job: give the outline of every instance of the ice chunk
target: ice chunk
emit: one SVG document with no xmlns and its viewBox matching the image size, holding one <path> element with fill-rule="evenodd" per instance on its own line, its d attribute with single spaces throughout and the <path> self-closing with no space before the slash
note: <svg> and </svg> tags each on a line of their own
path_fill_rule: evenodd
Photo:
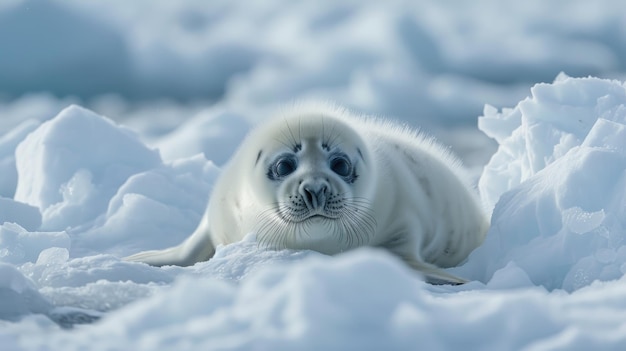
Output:
<svg viewBox="0 0 626 351">
<path fill-rule="evenodd" d="M 622 82 L 591 78 L 573 78 L 561 77 L 552 84 L 537 84 L 532 89 L 532 96 L 522 101 L 513 109 L 504 109 L 500 114 L 487 107 L 484 116 L 479 119 L 479 128 L 500 143 L 498 150 L 486 166 L 479 181 L 479 190 L 486 205 L 492 208 L 503 193 L 517 186 L 563 156 L 572 148 L 582 144 L 588 134 L 594 140 L 599 137 L 593 133 L 600 133 L 617 125 L 607 125 L 602 122 L 597 126 L 603 130 L 591 131 L 599 118 L 619 124 L 626 125 L 626 91 Z M 622 148 L 624 142 L 623 133 L 619 129 L 610 133 L 615 139 L 611 142 L 614 148 Z"/>
<path fill-rule="evenodd" d="M 52 308 L 51 304 L 38 293 L 34 283 L 24 276 L 13 266 L 0 262 L 0 319 L 9 320 L 13 321 L 25 315 L 33 313 L 46 313 Z"/>
<path fill-rule="evenodd" d="M 582 143 L 583 146 L 611 149 L 621 153 L 626 153 L 626 122 L 620 123 L 601 118 L 597 120 Z M 626 110 L 624 110 L 622 115 L 626 116 Z"/>
<path fill-rule="evenodd" d="M 61 112 L 53 119 L 44 123 L 21 143 L 16 149 L 16 163 L 19 176 L 15 199 L 39 208 L 43 215 L 42 229 L 50 230 L 63 229 L 81 224 L 93 219 L 105 209 L 108 202 L 120 185 L 131 175 L 159 165 L 160 158 L 157 152 L 149 149 L 129 130 L 115 125 L 109 120 L 77 106 L 70 106 Z"/>
<path fill-rule="evenodd" d="M 70 238 L 66 232 L 29 232 L 15 223 L 4 223 L 0 228 L 0 262 L 4 262 L 16 264 L 22 264 L 28 262 L 35 262 L 42 251 L 51 247 L 57 247 L 67 249 L 71 248 Z"/>
<path fill-rule="evenodd" d="M 81 233 L 80 238 L 74 248 L 83 254 L 108 252 L 123 256 L 135 253 L 135 247 L 141 247 L 145 249 L 159 249 L 178 244 L 188 237 L 198 224 L 205 210 L 212 184 L 219 173 L 219 169 L 201 154 L 185 159 L 180 159 L 171 163 L 129 177 L 110 200 L 106 214 L 92 227 Z"/>
<path fill-rule="evenodd" d="M 517 266 L 514 262 L 509 262 L 505 267 L 500 269 L 494 273 L 493 277 L 489 281 L 487 285 L 488 289 L 507 289 L 529 287 L 534 286 L 533 282 L 530 279 L 525 271 Z"/>
<path fill-rule="evenodd" d="M 36 261 L 36 265 L 44 265 L 57 264 L 65 262 L 69 259 L 69 251 L 65 248 L 52 247 L 44 250 L 40 253 Z"/>
<path fill-rule="evenodd" d="M 554 84 L 539 84 L 534 87 L 532 98 L 522 101 L 510 114 L 521 113 L 518 127 L 502 140 L 498 150 L 484 170 L 479 183 L 484 201 L 495 206 L 492 217 L 492 226 L 484 244 L 471 255 L 466 265 L 460 269 L 483 281 L 488 281 L 492 275 L 512 262 L 527 274 L 533 283 L 552 289 L 576 290 L 596 280 L 617 279 L 626 260 L 624 255 L 609 255 L 621 250 L 626 244 L 626 200 L 626 92 L 623 83 L 595 78 L 579 79 L 560 77 Z M 505 135 L 510 131 L 510 126 L 502 127 L 494 123 L 485 126 L 487 133 Z M 488 110 L 490 118 L 503 121 L 504 116 Z"/>
<path fill-rule="evenodd" d="M 573 207 L 562 211 L 562 218 L 564 227 L 573 233 L 580 234 L 588 233 L 599 227 L 604 221 L 606 217 L 603 209 L 592 213 L 584 211 L 578 207 Z"/>
</svg>

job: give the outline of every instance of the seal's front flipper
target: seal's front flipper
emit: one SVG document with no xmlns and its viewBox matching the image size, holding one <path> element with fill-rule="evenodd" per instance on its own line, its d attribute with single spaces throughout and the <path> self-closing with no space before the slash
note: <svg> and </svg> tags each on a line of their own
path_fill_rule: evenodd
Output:
<svg viewBox="0 0 626 351">
<path fill-rule="evenodd" d="M 162 250 L 145 251 L 123 258 L 124 261 L 141 262 L 158 267 L 167 265 L 190 266 L 198 262 L 209 260 L 215 254 L 215 249 L 209 234 L 205 218 L 192 235 L 180 245 Z"/>
<path fill-rule="evenodd" d="M 180 246 L 176 246 L 168 249 L 160 250 L 143 251 L 123 258 L 124 261 L 136 262 L 140 262 L 159 267 L 169 265 L 186 266 L 190 264 L 184 264 L 185 260 L 181 257 L 180 252 Z"/>
</svg>

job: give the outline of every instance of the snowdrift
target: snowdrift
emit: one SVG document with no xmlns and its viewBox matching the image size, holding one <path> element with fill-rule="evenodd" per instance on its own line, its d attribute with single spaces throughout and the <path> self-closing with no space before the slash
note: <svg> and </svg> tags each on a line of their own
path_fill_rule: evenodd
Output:
<svg viewBox="0 0 626 351">
<path fill-rule="evenodd" d="M 500 145 L 479 180 L 479 190 L 487 208 L 492 210 L 492 227 L 484 244 L 473 252 L 465 264 L 450 271 L 473 280 L 464 286 L 431 286 L 387 253 L 365 248 L 334 257 L 307 251 L 259 251 L 252 232 L 243 242 L 218 248 L 215 258 L 191 267 L 155 267 L 120 261 L 119 257 L 141 250 L 166 247 L 185 239 L 200 218 L 219 168 L 201 154 L 164 161 L 158 150 L 150 149 L 134 132 L 84 108 L 72 105 L 47 122 L 20 125 L 0 141 L 5 169 L 15 169 L 14 181 L 4 181 L 0 203 L 0 341 L 5 349 L 179 350 L 256 349 L 272 350 L 367 349 L 482 349 L 487 350 L 620 349 L 626 346 L 626 279 L 626 98 L 626 85 L 619 81 L 561 76 L 552 84 L 536 84 L 529 97 L 513 108 L 500 110 L 487 106 L 478 127 Z M 246 126 L 233 117 L 234 140 Z M 231 119 L 221 118 L 216 123 L 229 131 Z M 217 149 L 211 151 L 220 158 L 231 151 Z M 189 130 L 205 123 L 191 120 Z M 211 146 L 211 133 L 201 134 Z"/>
<path fill-rule="evenodd" d="M 86 101 L 99 95 L 114 93 L 131 100 L 166 98 L 219 101 L 232 106 L 257 107 L 303 97 L 331 98 L 361 111 L 389 115 L 421 123 L 464 121 L 471 125 L 485 102 L 504 107 L 515 104 L 535 82 L 549 82 L 562 70 L 577 76 L 592 75 L 617 77 L 626 70 L 626 33 L 623 26 L 623 3 L 619 0 L 596 0 L 593 5 L 584 0 L 554 1 L 476 0 L 472 2 L 424 0 L 416 1 L 388 0 L 335 1 L 331 0 L 289 2 L 265 1 L 251 5 L 245 1 L 219 1 L 189 0 L 173 3 L 167 0 L 91 0 L 11 0 L 0 3 L 0 46 L 4 49 L 0 59 L 0 92 L 15 97 L 37 91 L 50 92 L 56 96 L 78 96 Z"/>
<path fill-rule="evenodd" d="M 561 74 L 553 85 L 539 84 L 532 88 L 532 97 L 520 102 L 514 109 L 506 109 L 500 113 L 488 106 L 485 110 L 485 115 L 479 119 L 479 128 L 499 142 L 499 148 L 485 168 L 479 182 L 480 192 L 487 206 L 493 209 L 492 228 L 483 247 L 475 251 L 468 264 L 468 272 L 480 273 L 475 278 L 486 280 L 498 269 L 512 262 L 528 273 L 532 281 L 549 289 L 562 288 L 570 292 L 598 280 L 610 280 L 620 278 L 626 270 L 626 132 L 626 97 L 624 83 L 593 78 L 572 79 Z M 479 265 L 481 272 L 474 271 Z"/>
</svg>

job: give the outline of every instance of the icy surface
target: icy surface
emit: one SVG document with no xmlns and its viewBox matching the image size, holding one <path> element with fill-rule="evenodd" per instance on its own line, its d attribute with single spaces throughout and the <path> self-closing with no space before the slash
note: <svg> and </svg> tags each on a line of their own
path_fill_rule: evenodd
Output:
<svg viewBox="0 0 626 351">
<path fill-rule="evenodd" d="M 159 154 L 143 145 L 134 134 L 127 130 L 115 127 L 112 122 L 80 107 L 73 105 L 63 110 L 53 121 L 46 122 L 24 139 L 17 148 L 15 153 L 17 171 L 19 175 L 14 199 L 40 208 L 43 218 L 42 229 L 61 229 L 83 223 L 96 217 L 105 207 L 107 202 L 121 184 L 131 175 L 155 166 L 160 160 Z"/>
<path fill-rule="evenodd" d="M 0 4 L 0 350 L 417 350 L 466 349 L 497 350 L 626 350 L 626 113 L 626 36 L 623 0 L 490 1 L 287 1 L 123 0 L 7 0 Z M 304 98 L 328 98 L 361 112 L 388 116 L 432 131 L 470 165 L 493 225 L 485 242 L 462 266 L 449 270 L 472 280 L 464 286 L 430 286 L 390 255 L 368 248 L 330 258 L 311 251 L 260 251 L 252 234 L 242 242 L 218 248 L 214 259 L 189 267 L 153 267 L 119 260 L 124 255 L 178 244 L 192 232 L 200 219 L 218 173 L 253 124 L 258 123 L 278 104 Z"/>
<path fill-rule="evenodd" d="M 479 182 L 481 193 L 486 203 L 493 206 L 492 228 L 484 245 L 473 253 L 465 270 L 473 271 L 478 279 L 486 280 L 499 269 L 512 262 L 527 272 L 533 282 L 551 289 L 560 288 L 573 291 L 598 279 L 605 280 L 618 279 L 625 273 L 626 258 L 626 88 L 622 82 L 594 78 L 574 79 L 561 75 L 554 84 L 538 84 L 532 90 L 532 96 L 518 104 L 515 108 L 500 113 L 486 107 L 486 115 L 479 120 L 480 128 L 498 140 L 500 147 L 487 165 Z"/>
<path fill-rule="evenodd" d="M 16 197 L 1 197 L 0 254 L 0 341 L 10 349 L 96 350 L 299 349 L 424 349 L 620 349 L 626 346 L 625 268 L 626 258 L 626 90 L 623 82 L 591 78 L 570 78 L 561 74 L 553 84 L 536 84 L 528 98 L 509 110 L 486 107 L 478 125 L 486 134 L 496 139 L 500 146 L 483 172 L 479 185 L 485 203 L 493 208 L 492 227 L 484 244 L 471 255 L 465 264 L 450 270 L 472 280 L 464 286 L 430 286 L 398 260 L 381 251 L 365 248 L 331 258 L 311 251 L 262 251 L 251 234 L 242 242 L 218 248 L 214 258 L 191 267 L 156 267 L 121 261 L 119 257 L 142 250 L 166 247 L 182 241 L 198 223 L 219 169 L 205 157 L 211 151 L 217 159 L 231 153 L 248 126 L 240 119 L 200 118 L 172 134 L 170 142 L 185 145 L 219 145 L 224 135 L 210 130 L 236 130 L 226 148 L 188 148 L 196 155 L 165 161 L 131 131 L 82 107 L 70 106 L 26 135 L 18 125 L 11 137 L 23 140 L 1 144 L 15 151 L 18 174 Z"/>
</svg>

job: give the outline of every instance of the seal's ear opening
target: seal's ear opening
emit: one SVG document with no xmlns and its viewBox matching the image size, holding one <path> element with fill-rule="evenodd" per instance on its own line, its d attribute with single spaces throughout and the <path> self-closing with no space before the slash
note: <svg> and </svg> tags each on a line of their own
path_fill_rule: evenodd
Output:
<svg viewBox="0 0 626 351">
<path fill-rule="evenodd" d="M 259 151 L 256 158 L 255 165 L 255 167 L 258 163 L 260 159 L 263 152 L 263 150 L 259 150 Z"/>
</svg>

